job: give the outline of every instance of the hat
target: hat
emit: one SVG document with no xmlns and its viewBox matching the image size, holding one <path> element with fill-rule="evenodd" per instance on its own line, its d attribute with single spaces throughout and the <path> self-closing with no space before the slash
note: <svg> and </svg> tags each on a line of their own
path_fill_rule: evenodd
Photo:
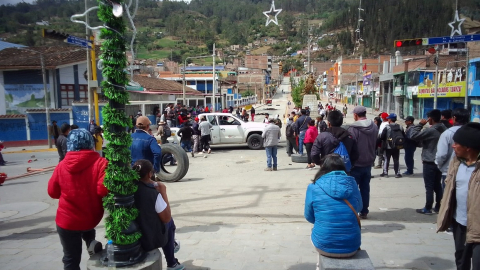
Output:
<svg viewBox="0 0 480 270">
<path fill-rule="evenodd" d="M 75 129 L 71 130 L 67 137 L 67 151 L 92 150 L 94 146 L 94 140 L 90 132 L 85 129 L 81 128 L 77 129 Z"/>
<path fill-rule="evenodd" d="M 197 122 L 199 121 L 199 118 L 197 117 L 196 116 L 194 120 Z"/>
<path fill-rule="evenodd" d="M 413 123 L 415 119 L 413 116 L 407 116 L 405 119 L 405 121 L 409 121 Z"/>
<path fill-rule="evenodd" d="M 390 113 L 392 114 L 388 115 L 389 116 L 385 118 L 387 119 L 397 119 L 397 115 L 394 113 Z"/>
<path fill-rule="evenodd" d="M 364 113 L 366 112 L 366 108 L 363 106 L 356 106 L 353 111 L 353 114 L 359 114 Z"/>
<path fill-rule="evenodd" d="M 380 117 L 383 119 L 388 119 L 386 118 L 390 115 L 387 113 L 383 112 Z"/>
<path fill-rule="evenodd" d="M 136 121 L 136 125 L 139 126 L 143 126 L 147 127 L 146 126 L 151 124 L 150 119 L 149 121 L 148 117 L 144 116 L 139 116 Z"/>
<path fill-rule="evenodd" d="M 159 125 L 165 125 L 166 123 L 162 121 L 161 122 L 160 120 Z"/>
<path fill-rule="evenodd" d="M 477 150 L 480 150 L 480 140 L 477 139 L 480 137 L 480 123 L 476 123 L 472 122 L 466 124 L 460 128 L 456 131 L 453 137 L 454 142 L 465 147 L 470 148 Z"/>
</svg>

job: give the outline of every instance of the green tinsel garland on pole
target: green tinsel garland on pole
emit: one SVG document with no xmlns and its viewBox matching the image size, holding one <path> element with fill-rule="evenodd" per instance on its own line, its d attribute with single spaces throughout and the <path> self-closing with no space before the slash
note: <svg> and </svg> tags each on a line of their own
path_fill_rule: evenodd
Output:
<svg viewBox="0 0 480 270">
<path fill-rule="evenodd" d="M 103 202 L 105 209 L 109 211 L 109 215 L 106 219 L 106 237 L 113 241 L 115 249 L 115 263 L 119 266 L 131 265 L 143 260 L 146 256 L 141 249 L 139 241 L 141 234 L 135 222 L 139 211 L 135 208 L 133 196 L 137 188 L 135 182 L 139 175 L 130 168 L 131 158 L 129 147 L 132 141 L 131 137 L 126 131 L 127 127 L 131 127 L 132 123 L 125 115 L 125 105 L 129 100 L 129 95 L 125 87 L 129 81 L 125 70 L 127 66 L 125 32 L 125 23 L 122 17 L 115 17 L 112 12 L 112 5 L 110 1 L 99 0 L 98 18 L 105 23 L 106 28 L 102 29 L 100 37 L 104 40 L 101 46 L 102 53 L 100 58 L 103 62 L 102 74 L 104 79 L 101 86 L 104 94 L 109 100 L 109 104 L 102 109 L 104 123 L 105 137 L 109 142 L 105 151 L 106 157 L 109 162 L 104 180 L 104 184 L 110 192 Z M 125 7 L 122 0 L 116 2 Z"/>
</svg>

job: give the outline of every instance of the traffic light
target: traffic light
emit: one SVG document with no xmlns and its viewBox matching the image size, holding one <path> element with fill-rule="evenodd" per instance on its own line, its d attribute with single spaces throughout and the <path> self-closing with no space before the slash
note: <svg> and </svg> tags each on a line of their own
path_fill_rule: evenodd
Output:
<svg viewBox="0 0 480 270">
<path fill-rule="evenodd" d="M 67 34 L 55 31 L 56 30 L 42 29 L 42 37 L 51 39 L 62 40 L 62 41 L 68 38 L 69 36 L 69 34 Z"/>
<path fill-rule="evenodd" d="M 411 39 L 395 40 L 394 42 L 394 46 L 397 48 L 407 47 L 418 46 L 422 46 L 423 44 L 423 39 L 421 38 L 417 38 L 415 39 Z"/>
</svg>

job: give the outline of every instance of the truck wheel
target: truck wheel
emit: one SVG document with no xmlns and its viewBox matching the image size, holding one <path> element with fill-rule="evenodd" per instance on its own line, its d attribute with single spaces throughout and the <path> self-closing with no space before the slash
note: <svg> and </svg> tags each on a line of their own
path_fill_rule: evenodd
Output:
<svg viewBox="0 0 480 270">
<path fill-rule="evenodd" d="M 187 174 L 189 167 L 189 161 L 187 153 L 179 146 L 171 143 L 161 145 L 162 156 L 161 159 L 161 166 L 160 171 L 157 175 L 160 181 L 171 182 L 175 182 L 180 180 Z M 172 154 L 178 164 L 175 166 L 170 166 L 170 158 Z"/>
<path fill-rule="evenodd" d="M 292 162 L 299 163 L 308 163 L 308 159 L 306 154 L 302 155 L 298 154 L 292 154 L 291 156 Z"/>
<path fill-rule="evenodd" d="M 247 140 L 248 147 L 253 150 L 258 150 L 262 148 L 263 144 L 263 139 L 261 135 L 257 134 L 253 134 L 249 136 Z"/>
</svg>

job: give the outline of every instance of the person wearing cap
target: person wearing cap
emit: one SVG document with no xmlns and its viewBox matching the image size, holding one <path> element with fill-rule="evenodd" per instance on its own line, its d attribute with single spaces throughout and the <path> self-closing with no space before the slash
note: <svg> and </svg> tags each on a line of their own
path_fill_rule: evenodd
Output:
<svg viewBox="0 0 480 270">
<path fill-rule="evenodd" d="M 363 219 L 366 219 L 369 212 L 368 210 L 370 197 L 370 185 L 372 165 L 374 163 L 376 156 L 375 152 L 376 148 L 376 140 L 378 132 L 378 127 L 371 119 L 367 119 L 366 116 L 367 109 L 363 106 L 358 106 L 352 111 L 355 122 L 351 124 L 348 130 L 357 144 L 358 152 L 362 153 L 362 157 L 357 160 L 354 167 L 352 168 L 350 173 L 352 177 L 354 177 L 359 188 L 363 203 L 363 206 L 359 216 Z"/>
<path fill-rule="evenodd" d="M 131 157 L 131 167 L 137 160 L 144 159 L 149 160 L 153 164 L 155 173 L 159 173 L 160 169 L 161 153 L 161 149 L 156 140 L 154 136 L 152 136 L 148 133 L 151 123 L 149 119 L 145 116 L 138 116 L 136 123 L 137 130 L 132 134 L 131 133 L 132 143 L 130 147 Z"/>
<path fill-rule="evenodd" d="M 417 213 L 430 215 L 433 211 L 438 212 L 442 198 L 441 178 L 442 174 L 435 163 L 438 142 L 441 135 L 447 128 L 440 122 L 441 118 L 441 112 L 436 109 L 431 111 L 427 114 L 428 118 L 420 120 L 419 124 L 414 126 L 409 134 L 408 138 L 418 142 L 422 142 L 422 149 L 423 175 L 426 192 L 426 202 L 424 208 L 418 209 L 416 211 Z M 430 127 L 424 129 L 425 124 L 429 123 Z M 433 209 L 434 197 L 435 192 L 435 206 Z"/>
<path fill-rule="evenodd" d="M 480 123 L 467 123 L 461 127 L 454 133 L 452 146 L 455 154 L 449 164 L 444 194 L 437 219 L 437 232 L 446 230 L 452 226 L 455 248 L 455 261 L 457 269 L 474 270 L 480 270 L 480 173 L 478 172 L 480 165 L 479 159 L 480 155 Z"/>
<path fill-rule="evenodd" d="M 381 135 L 384 129 L 388 124 L 388 122 L 387 118 L 389 115 L 388 113 L 384 112 L 378 115 L 382 119 L 382 123 L 380 125 L 378 133 L 378 138 L 380 142 L 380 136 Z M 373 168 L 377 169 L 381 169 L 383 168 L 384 158 L 384 148 L 383 146 L 378 149 L 379 150 L 377 154 L 377 165 Z"/>
<path fill-rule="evenodd" d="M 392 131 L 400 129 L 404 139 L 405 135 L 403 127 L 396 123 L 397 119 L 397 115 L 392 112 L 387 118 L 389 124 L 385 127 L 380 137 L 382 141 L 385 150 L 384 157 L 385 159 L 382 174 L 379 175 L 382 177 L 388 177 L 388 167 L 389 169 L 390 158 L 393 158 L 395 177 L 400 179 L 402 176 L 399 170 L 399 163 L 400 149 L 391 143 L 389 143 L 396 139 L 392 135 Z"/>
<path fill-rule="evenodd" d="M 453 156 L 453 147 L 452 149 L 453 141 L 453 137 L 456 131 L 462 126 L 468 123 L 470 119 L 470 115 L 469 111 L 463 108 L 458 108 L 453 111 L 453 117 L 454 123 L 452 127 L 451 127 L 441 134 L 440 138 L 437 145 L 437 150 L 435 160 L 435 162 L 442 173 L 442 188 L 446 187 L 444 182 L 448 171 L 449 164 Z"/>
<path fill-rule="evenodd" d="M 102 243 L 95 240 L 96 234 L 95 227 L 99 224 L 103 217 L 104 211 L 102 204 L 102 198 L 108 194 L 108 190 L 103 184 L 108 161 L 93 150 L 94 146 L 94 140 L 90 132 L 83 128 L 72 130 L 67 137 L 67 152 L 63 161 L 58 164 L 53 173 L 48 183 L 48 193 L 51 198 L 59 200 L 55 221 L 57 230 L 63 250 L 63 256 L 62 261 L 64 265 L 64 269 L 80 269 L 80 264 L 82 256 L 82 239 L 85 241 L 89 255 L 91 256 L 102 251 Z"/>
<path fill-rule="evenodd" d="M 417 142 L 408 138 L 409 134 L 409 132 L 413 129 L 411 129 L 414 125 L 414 120 L 415 120 L 413 116 L 407 116 L 405 119 L 406 128 L 405 132 L 404 151 L 404 158 L 405 164 L 407 168 L 405 172 L 402 174 L 405 176 L 409 176 L 413 175 L 414 163 L 414 154 L 416 150 L 417 146 Z"/>
</svg>

